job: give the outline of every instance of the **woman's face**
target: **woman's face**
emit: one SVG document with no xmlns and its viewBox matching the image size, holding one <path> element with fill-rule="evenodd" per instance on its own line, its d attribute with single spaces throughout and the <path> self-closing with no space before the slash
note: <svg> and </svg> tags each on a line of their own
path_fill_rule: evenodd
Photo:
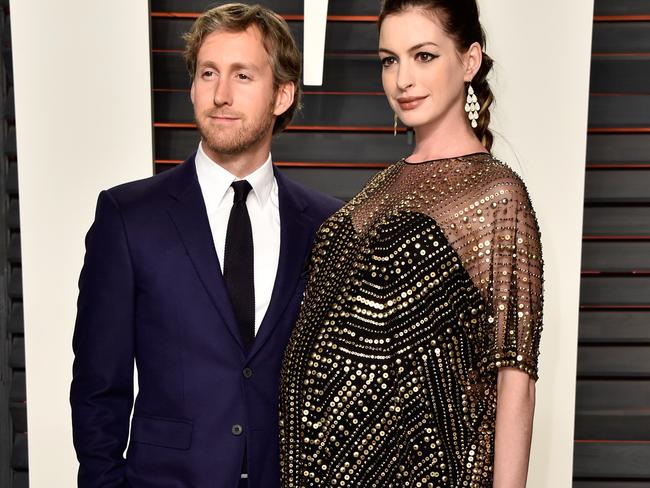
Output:
<svg viewBox="0 0 650 488">
<path fill-rule="evenodd" d="M 476 70 L 468 66 L 467 56 L 458 52 L 452 38 L 445 33 L 435 17 L 418 9 L 410 9 L 397 14 L 392 14 L 385 18 L 381 26 L 379 44 L 379 54 L 382 65 L 382 84 L 390 105 L 403 123 L 408 126 L 415 128 L 426 126 L 436 127 L 460 117 L 465 117 L 464 108 L 465 99 L 464 82 L 470 80 Z"/>
</svg>

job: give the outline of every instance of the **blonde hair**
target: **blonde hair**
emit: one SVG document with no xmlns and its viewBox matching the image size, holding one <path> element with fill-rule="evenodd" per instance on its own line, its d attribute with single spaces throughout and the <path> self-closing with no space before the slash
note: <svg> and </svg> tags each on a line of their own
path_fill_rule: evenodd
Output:
<svg viewBox="0 0 650 488">
<path fill-rule="evenodd" d="M 262 34 L 263 43 L 270 60 L 274 81 L 275 91 L 280 85 L 290 82 L 294 84 L 295 90 L 293 104 L 282 114 L 277 116 L 273 129 L 274 134 L 283 130 L 291 121 L 295 112 L 300 107 L 301 91 L 300 81 L 301 71 L 301 54 L 286 22 L 274 12 L 259 5 L 249 5 L 238 3 L 229 3 L 208 10 L 199 16 L 190 29 L 183 37 L 186 43 L 184 56 L 191 80 L 195 77 L 198 52 L 205 38 L 210 34 L 217 31 L 238 32 L 244 31 L 251 26 L 256 26 Z"/>
</svg>

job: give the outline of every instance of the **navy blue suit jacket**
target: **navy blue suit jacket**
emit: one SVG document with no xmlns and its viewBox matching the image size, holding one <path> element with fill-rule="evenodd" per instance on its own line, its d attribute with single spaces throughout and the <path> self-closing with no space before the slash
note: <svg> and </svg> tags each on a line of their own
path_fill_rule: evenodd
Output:
<svg viewBox="0 0 650 488">
<path fill-rule="evenodd" d="M 336 199 L 308 190 L 277 173 L 281 230 L 281 247 L 277 274 L 270 304 L 250 352 L 244 349 L 222 276 L 193 160 L 191 156 L 184 164 L 151 178 L 122 185 L 100 194 L 94 222 L 86 238 L 86 255 L 79 283 L 80 290 L 73 345 L 75 355 L 71 396 L 74 442 L 80 464 L 78 483 L 80 488 L 132 487 L 137 488 L 235 488 L 238 484 L 245 443 L 248 450 L 249 487 L 254 488 L 279 488 L 278 394 L 281 359 L 296 318 L 305 283 L 305 265 L 316 229 L 342 204 Z M 139 389 L 137 399 L 133 402 L 134 359 L 137 366 Z M 132 407 L 133 415 L 127 453 L 125 457 Z"/>
</svg>

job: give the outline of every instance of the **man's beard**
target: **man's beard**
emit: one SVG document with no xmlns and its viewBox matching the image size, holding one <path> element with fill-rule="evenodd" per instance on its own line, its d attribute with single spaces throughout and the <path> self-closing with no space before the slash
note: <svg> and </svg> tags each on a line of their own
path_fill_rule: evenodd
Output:
<svg viewBox="0 0 650 488">
<path fill-rule="evenodd" d="M 269 132 L 274 122 L 274 117 L 273 112 L 274 104 L 269 104 L 269 110 L 262 117 L 249 123 L 243 122 L 236 130 L 222 130 L 210 126 L 208 122 L 204 124 L 198 117 L 195 118 L 198 129 L 203 141 L 212 152 L 225 155 L 235 155 L 240 154 L 245 151 L 258 144 Z M 207 113 L 203 120 L 207 119 L 210 113 L 219 112 L 215 110 Z"/>
</svg>

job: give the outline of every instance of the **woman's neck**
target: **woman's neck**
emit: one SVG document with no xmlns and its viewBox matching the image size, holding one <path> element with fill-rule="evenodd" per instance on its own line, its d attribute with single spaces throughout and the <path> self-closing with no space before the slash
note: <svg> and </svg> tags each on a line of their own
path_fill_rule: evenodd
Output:
<svg viewBox="0 0 650 488">
<path fill-rule="evenodd" d="M 414 151 L 407 159 L 411 161 L 420 161 L 449 158 L 462 155 L 487 151 L 483 145 L 476 136 L 474 132 L 464 119 L 458 120 L 446 120 L 444 123 L 434 124 L 414 128 L 416 143 Z"/>
</svg>

